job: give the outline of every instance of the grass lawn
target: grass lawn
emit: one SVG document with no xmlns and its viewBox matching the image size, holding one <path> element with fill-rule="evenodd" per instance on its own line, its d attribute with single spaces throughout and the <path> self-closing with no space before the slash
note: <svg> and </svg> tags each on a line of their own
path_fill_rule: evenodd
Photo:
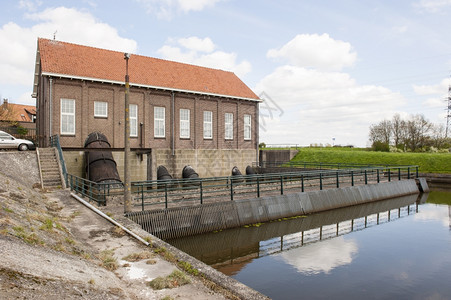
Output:
<svg viewBox="0 0 451 300">
<path fill-rule="evenodd" d="M 294 162 L 312 162 L 335 163 L 377 164 L 398 165 L 418 165 L 420 173 L 451 173 L 451 153 L 400 153 L 378 152 L 370 151 L 366 149 L 352 148 L 300 148 L 299 153 L 291 160 Z"/>
</svg>

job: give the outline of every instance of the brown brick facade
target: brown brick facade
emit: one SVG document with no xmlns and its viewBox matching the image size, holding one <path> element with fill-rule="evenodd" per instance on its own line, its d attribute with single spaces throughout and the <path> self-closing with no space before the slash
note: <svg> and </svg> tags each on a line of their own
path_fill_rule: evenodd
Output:
<svg viewBox="0 0 451 300">
<path fill-rule="evenodd" d="M 130 146 L 134 152 L 132 161 L 133 167 L 132 180 L 145 180 L 156 179 L 156 168 L 160 165 L 164 165 L 174 177 L 180 178 L 184 165 L 192 165 L 201 177 L 220 176 L 230 175 L 232 167 L 236 165 L 244 172 L 246 167 L 256 160 L 258 141 L 257 102 L 221 97 L 174 92 L 143 88 L 130 87 L 130 103 L 138 106 L 137 132 L 139 136 L 130 138 Z M 41 145 L 45 145 L 49 135 L 60 135 L 61 146 L 67 150 L 83 149 L 85 138 L 93 131 L 99 131 L 107 137 L 113 149 L 119 150 L 124 147 L 124 86 L 104 83 L 60 78 L 52 78 L 51 85 L 48 77 L 42 77 L 41 95 L 38 99 L 38 129 L 42 138 Z M 75 134 L 66 135 L 61 133 L 61 99 L 75 99 Z M 154 137 L 154 107 L 165 107 L 165 137 Z M 67 155 L 70 159 L 68 171 L 82 176 L 82 160 L 80 150 Z M 180 138 L 180 109 L 189 109 L 190 131 L 189 138 Z M 204 138 L 203 117 L 204 111 L 212 111 L 212 139 Z M 225 140 L 225 113 L 233 113 L 233 139 Z M 94 101 L 107 102 L 107 117 L 94 117 Z M 244 114 L 251 115 L 251 140 L 244 140 Z M 117 160 L 119 173 L 123 172 L 123 154 L 118 150 L 114 155 Z M 152 151 L 148 154 L 144 154 L 142 160 L 136 151 L 141 150 Z M 49 129 L 51 123 L 51 133 Z"/>
<path fill-rule="evenodd" d="M 131 148 L 172 149 L 174 142 L 174 149 L 257 149 L 258 124 L 257 119 L 257 102 L 175 92 L 175 93 L 132 87 L 130 93 L 130 104 L 135 104 L 138 108 L 137 132 L 139 136 L 130 138 Z M 98 131 L 106 135 L 112 148 L 124 148 L 124 101 L 125 95 L 123 86 L 65 79 L 53 78 L 51 87 L 52 101 L 52 119 L 42 124 L 40 128 L 41 134 L 47 137 L 50 133 L 49 126 L 51 121 L 52 127 L 51 134 L 60 134 L 62 148 L 83 148 L 86 137 L 93 131 Z M 75 134 L 61 134 L 61 99 L 75 99 Z M 154 107 L 165 107 L 165 137 L 154 137 Z M 190 133 L 189 138 L 180 138 L 180 109 L 188 109 L 190 113 Z M 203 131 L 203 111 L 212 111 L 212 129 L 213 135 L 211 139 L 205 139 Z M 233 113 L 233 139 L 229 140 L 225 139 L 224 113 Z M 94 101 L 107 102 L 108 113 L 107 117 L 94 117 Z M 41 98 L 38 113 L 39 117 L 49 116 L 49 98 Z M 251 140 L 244 140 L 244 114 L 251 115 Z"/>
</svg>

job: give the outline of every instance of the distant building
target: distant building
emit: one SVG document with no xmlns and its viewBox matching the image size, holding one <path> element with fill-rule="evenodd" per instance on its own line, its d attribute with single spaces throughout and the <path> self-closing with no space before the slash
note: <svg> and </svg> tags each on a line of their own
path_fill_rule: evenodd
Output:
<svg viewBox="0 0 451 300">
<path fill-rule="evenodd" d="M 132 54 L 129 60 L 130 90 L 130 140 L 135 166 L 132 170 L 132 180 L 155 179 L 157 166 L 164 165 L 174 177 L 181 177 L 181 171 L 185 165 L 191 165 L 201 177 L 229 175 L 233 166 L 237 166 L 242 170 L 257 159 L 258 143 L 258 109 L 259 97 L 233 73 L 225 71 Z M 83 169 L 78 156 L 89 133 L 96 131 L 104 134 L 109 140 L 120 171 L 123 156 L 124 140 L 124 130 L 125 66 L 124 53 L 40 38 L 38 39 L 33 94 L 37 103 L 37 130 L 41 138 L 40 146 L 48 146 L 48 137 L 59 134 L 70 172 L 81 175 Z"/>
<path fill-rule="evenodd" d="M 29 128 L 35 128 L 36 116 L 36 108 L 35 106 L 19 104 L 9 103 L 8 99 L 3 99 L 3 103 L 0 106 L 0 122 L 16 122 L 24 127 Z"/>
</svg>

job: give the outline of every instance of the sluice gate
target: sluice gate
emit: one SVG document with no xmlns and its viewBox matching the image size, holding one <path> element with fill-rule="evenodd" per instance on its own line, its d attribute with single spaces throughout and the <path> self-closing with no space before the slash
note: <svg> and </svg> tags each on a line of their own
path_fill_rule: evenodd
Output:
<svg viewBox="0 0 451 300">
<path fill-rule="evenodd" d="M 143 229 L 162 239 L 170 239 L 220 230 L 285 218 L 350 206 L 397 197 L 414 194 L 419 194 L 419 189 L 414 179 L 366 185 L 296 193 L 224 202 L 212 203 L 187 207 L 179 207 L 149 211 L 133 212 L 127 213 L 127 217 L 142 226 Z"/>
</svg>

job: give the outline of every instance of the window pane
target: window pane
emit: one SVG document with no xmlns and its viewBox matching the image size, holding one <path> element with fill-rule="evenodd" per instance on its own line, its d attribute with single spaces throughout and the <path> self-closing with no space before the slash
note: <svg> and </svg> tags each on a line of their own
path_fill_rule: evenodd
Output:
<svg viewBox="0 0 451 300">
<path fill-rule="evenodd" d="M 138 113 L 138 106 L 135 104 L 130 104 L 129 107 L 129 111 L 130 129 L 130 136 L 134 137 L 138 136 L 137 126 L 138 122 L 138 117 L 137 119 Z"/>
<path fill-rule="evenodd" d="M 61 134 L 75 134 L 75 100 L 71 99 L 61 99 L 60 105 L 61 107 L 61 121 L 60 126 Z"/>
<path fill-rule="evenodd" d="M 204 119 L 203 127 L 204 131 L 204 138 L 209 139 L 213 138 L 212 137 L 212 112 L 210 111 L 204 111 L 203 115 Z"/>
<path fill-rule="evenodd" d="M 99 117 L 107 117 L 107 102 L 104 102 L 94 101 L 94 116 Z"/>
<path fill-rule="evenodd" d="M 154 136 L 157 137 L 165 137 L 165 108 L 163 107 L 154 107 Z"/>
<path fill-rule="evenodd" d="M 246 140 L 250 140 L 251 138 L 251 115 L 244 115 L 244 139 Z"/>
<path fill-rule="evenodd" d="M 231 113 L 225 113 L 225 139 L 233 139 L 233 114 Z"/>
<path fill-rule="evenodd" d="M 180 109 L 180 138 L 189 138 L 190 136 L 190 110 L 188 109 Z"/>
</svg>

